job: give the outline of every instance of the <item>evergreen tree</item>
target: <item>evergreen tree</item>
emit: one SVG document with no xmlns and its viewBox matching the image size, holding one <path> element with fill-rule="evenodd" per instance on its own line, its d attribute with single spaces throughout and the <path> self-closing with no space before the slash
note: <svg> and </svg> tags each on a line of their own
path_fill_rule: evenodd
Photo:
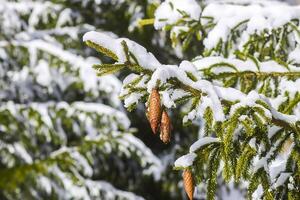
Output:
<svg viewBox="0 0 300 200">
<path fill-rule="evenodd" d="M 139 187 L 138 183 L 143 179 L 149 177 L 155 180 L 159 180 L 163 169 L 162 163 L 142 141 L 134 136 L 135 129 L 130 128 L 130 121 L 122 109 L 117 95 L 121 88 L 121 82 L 113 75 L 98 78 L 90 66 L 101 61 L 93 57 L 89 49 L 82 50 L 83 46 L 80 40 L 84 32 L 92 30 L 101 23 L 108 31 L 117 27 L 108 27 L 109 23 L 118 22 L 118 18 L 113 18 L 112 8 L 124 14 L 128 4 L 132 6 L 124 21 L 128 25 L 132 23 L 134 28 L 136 15 L 143 12 L 137 8 L 142 6 L 131 1 L 57 1 L 8 1 L 0 0 L 0 89 L 0 193 L 0 199 L 144 199 L 131 192 L 121 190 L 137 191 Z M 86 12 L 89 8 L 94 8 L 94 11 Z M 108 15 L 108 21 L 101 20 Z M 100 18 L 92 18 L 97 14 Z"/>
<path fill-rule="evenodd" d="M 300 122 L 299 116 L 300 39 L 300 8 L 273 1 L 236 1 L 232 0 L 214 1 L 179 0 L 167 0 L 158 6 L 153 19 L 142 20 L 140 25 L 154 24 L 155 29 L 169 32 L 173 47 L 184 51 L 180 58 L 188 58 L 192 61 L 183 60 L 179 65 L 164 65 L 143 47 L 130 39 L 124 38 L 115 39 L 106 34 L 92 31 L 82 36 L 86 44 L 114 60 L 112 64 L 97 64 L 93 66 L 98 75 L 109 74 L 125 69 L 131 72 L 124 80 L 121 95 L 125 105 L 131 111 L 141 102 L 145 103 L 147 116 L 154 134 L 160 131 L 160 136 L 165 143 L 169 140 L 171 126 L 168 114 L 180 105 L 185 104 L 184 124 L 198 123 L 200 128 L 199 138 L 186 150 L 187 154 L 177 159 L 174 168 L 178 170 L 184 170 L 183 179 L 187 194 L 191 200 L 194 194 L 194 183 L 199 184 L 201 189 L 205 185 L 206 199 L 215 199 L 219 174 L 227 185 L 240 184 L 247 189 L 247 199 L 299 199 L 300 189 L 300 158 L 299 144 Z"/>
</svg>

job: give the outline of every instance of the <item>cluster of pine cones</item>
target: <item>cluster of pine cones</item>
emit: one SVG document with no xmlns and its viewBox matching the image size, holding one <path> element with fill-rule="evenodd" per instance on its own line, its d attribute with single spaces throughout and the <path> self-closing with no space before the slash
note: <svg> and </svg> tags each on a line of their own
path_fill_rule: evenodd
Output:
<svg viewBox="0 0 300 200">
<path fill-rule="evenodd" d="M 160 99 L 160 95 L 158 89 L 153 89 L 151 92 L 149 99 L 148 109 L 147 113 L 147 117 L 150 123 L 151 128 L 154 134 L 156 134 L 160 129 L 160 139 L 166 144 L 170 142 L 171 136 L 171 121 L 166 110 L 162 107 Z M 194 182 L 192 173 L 190 169 L 185 169 L 183 172 L 183 177 L 184 187 L 187 194 L 190 200 L 194 199 L 193 198 L 194 188 Z"/>
<path fill-rule="evenodd" d="M 150 95 L 148 110 L 147 115 L 148 115 L 148 119 L 150 123 L 151 128 L 154 134 L 156 134 L 160 128 L 160 139 L 166 144 L 170 142 L 171 134 L 171 123 L 170 119 L 166 110 L 162 108 L 160 100 L 160 96 L 158 91 L 157 89 L 153 89 Z"/>
</svg>

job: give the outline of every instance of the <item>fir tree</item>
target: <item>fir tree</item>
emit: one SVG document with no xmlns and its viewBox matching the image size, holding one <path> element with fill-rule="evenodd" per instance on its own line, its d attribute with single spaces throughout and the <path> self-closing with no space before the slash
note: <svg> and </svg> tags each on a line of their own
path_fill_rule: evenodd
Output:
<svg viewBox="0 0 300 200">
<path fill-rule="evenodd" d="M 215 199 L 219 174 L 228 185 L 235 183 L 245 185 L 248 199 L 299 199 L 300 189 L 299 175 L 300 159 L 299 142 L 300 124 L 299 113 L 300 39 L 300 8 L 273 1 L 206 1 L 184 0 L 167 0 L 157 7 L 154 18 L 140 21 L 142 26 L 154 23 L 155 29 L 169 33 L 173 47 L 183 51 L 182 58 L 190 58 L 191 61 L 184 60 L 178 65 L 164 65 L 155 56 L 140 45 L 126 38 L 115 39 L 106 34 L 91 31 L 85 34 L 83 38 L 86 44 L 114 60 L 113 64 L 99 64 L 93 65 L 98 75 L 113 73 L 124 69 L 132 72 L 124 79 L 121 95 L 125 105 L 129 110 L 134 109 L 140 101 L 147 104 L 149 121 L 155 132 L 160 123 L 162 109 L 170 112 L 183 103 L 189 107 L 183 117 L 183 124 L 198 123 L 200 127 L 199 139 L 186 150 L 187 154 L 177 159 L 174 168 L 185 172 L 185 181 L 188 194 L 191 199 L 191 173 L 196 184 L 206 185 L 207 199 Z M 152 99 L 153 91 L 159 92 L 158 98 Z M 162 104 L 155 109 L 151 107 L 157 105 L 157 101 Z"/>
</svg>

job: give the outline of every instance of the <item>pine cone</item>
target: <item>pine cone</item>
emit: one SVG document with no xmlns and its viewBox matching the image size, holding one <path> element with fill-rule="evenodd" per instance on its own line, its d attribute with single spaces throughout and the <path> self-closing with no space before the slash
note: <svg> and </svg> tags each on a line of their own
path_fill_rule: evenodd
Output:
<svg viewBox="0 0 300 200">
<path fill-rule="evenodd" d="M 148 119 L 150 123 L 151 128 L 154 134 L 156 134 L 158 130 L 160 122 L 161 116 L 161 111 L 160 96 L 157 89 L 153 89 L 150 95 L 149 108 L 148 117 L 149 117 Z"/>
<path fill-rule="evenodd" d="M 184 185 L 185 190 L 190 200 L 193 200 L 194 189 L 194 185 L 193 176 L 190 170 L 189 169 L 185 169 L 183 173 L 183 177 Z"/>
<path fill-rule="evenodd" d="M 289 152 L 291 147 L 293 143 L 294 142 L 290 139 L 292 138 L 290 138 L 286 140 L 283 145 L 280 152 L 282 154 L 280 155 L 285 155 Z"/>
<path fill-rule="evenodd" d="M 170 119 L 167 112 L 164 110 L 163 110 L 161 118 L 160 129 L 160 139 L 166 144 L 170 142 L 171 134 L 171 126 Z"/>
</svg>

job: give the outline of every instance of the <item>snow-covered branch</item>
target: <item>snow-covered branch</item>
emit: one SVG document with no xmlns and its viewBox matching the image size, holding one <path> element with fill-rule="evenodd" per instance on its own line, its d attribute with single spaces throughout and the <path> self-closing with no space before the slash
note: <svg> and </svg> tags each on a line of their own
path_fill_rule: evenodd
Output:
<svg viewBox="0 0 300 200">
<path fill-rule="evenodd" d="M 185 0 L 181 1 L 173 0 L 167 0 L 160 5 L 155 12 L 154 27 L 158 29 L 170 30 L 170 36 L 174 45 L 181 43 L 184 50 L 191 46 L 193 42 L 198 43 L 198 47 L 204 46 L 203 55 L 221 55 L 225 57 L 231 57 L 238 53 L 247 57 L 251 55 L 261 60 L 267 61 L 271 58 L 283 62 L 294 62 L 299 64 L 299 60 L 295 55 L 299 50 L 299 34 L 300 6 L 292 6 L 274 1 L 253 1 L 249 2 L 243 1 L 218 1 L 201 4 L 195 0 Z"/>
<path fill-rule="evenodd" d="M 229 118 L 223 111 L 222 106 L 222 101 L 231 102 L 231 116 L 237 108 L 244 106 L 248 106 L 252 107 L 257 106 L 263 108 L 265 112 L 264 114 L 269 118 L 274 119 L 274 122 L 281 121 L 291 129 L 295 131 L 294 127 L 297 122 L 299 122 L 299 118 L 294 115 L 288 115 L 278 112 L 267 98 L 257 92 L 253 91 L 247 95 L 234 88 L 227 88 L 215 85 L 207 80 L 201 79 L 195 81 L 189 77 L 189 72 L 196 71 L 195 65 L 188 61 L 183 61 L 179 66 L 173 65 L 163 65 L 150 53 L 149 53 L 142 47 L 136 43 L 127 39 L 115 39 L 103 34 L 95 32 L 89 32 L 85 34 L 83 39 L 87 44 L 92 43 L 97 50 L 104 51 L 109 51 L 115 54 L 119 65 L 122 64 L 137 73 L 140 71 L 135 71 L 135 67 L 140 67 L 141 72 L 151 76 L 150 80 L 144 85 L 145 89 L 150 93 L 154 88 L 163 86 L 168 84 L 172 85 L 173 89 L 181 89 L 196 97 L 203 97 L 199 104 L 199 108 L 194 115 L 187 117 L 191 120 L 193 120 L 195 116 L 201 116 L 208 106 L 213 111 L 214 119 L 217 121 L 223 121 Z M 271 69 L 275 68 L 275 73 L 279 65 L 273 63 L 268 63 L 275 65 Z M 197 62 L 199 66 L 205 65 L 198 60 Z M 169 107 L 170 103 L 168 103 L 164 106 Z M 192 72 L 193 77 L 197 77 L 197 72 L 195 76 Z M 263 102 L 264 107 L 259 102 Z M 125 44 L 128 49 L 124 48 Z M 272 73 L 269 68 L 268 72 Z M 253 68 L 256 65 L 252 64 Z M 169 96 L 173 95 L 171 92 Z"/>
<path fill-rule="evenodd" d="M 291 148 L 284 156 L 280 158 L 280 150 L 289 141 L 295 142 L 299 136 L 300 130 L 300 119 L 297 105 L 300 101 L 299 94 L 296 90 L 298 84 L 299 70 L 296 65 L 289 65 L 271 60 L 264 61 L 248 56 L 244 59 L 238 57 L 234 58 L 216 57 L 198 57 L 191 62 L 183 60 L 180 65 L 163 65 L 149 52 L 145 48 L 134 42 L 125 38 L 114 39 L 104 34 L 92 31 L 87 33 L 82 37 L 86 44 L 116 61 L 114 64 L 93 65 L 99 75 L 113 73 L 126 68 L 133 72 L 124 79 L 121 95 L 125 102 L 125 106 L 130 110 L 140 101 L 144 102 L 148 97 L 147 106 L 151 106 L 151 92 L 158 90 L 161 97 L 161 102 L 164 108 L 175 108 L 181 101 L 191 101 L 191 107 L 183 118 L 183 122 L 196 121 L 201 121 L 202 134 L 197 142 L 192 145 L 189 153 L 179 158 L 175 163 L 175 169 L 189 170 L 194 168 L 196 175 L 200 180 L 204 175 L 208 180 L 208 198 L 212 199 L 216 186 L 216 177 L 220 169 L 226 182 L 233 178 L 237 182 L 244 178 L 251 177 L 248 190 L 249 194 L 256 194 L 255 189 L 263 187 L 263 191 L 271 190 L 275 194 L 280 186 L 287 181 L 288 177 L 292 176 L 287 165 L 288 160 L 294 160 L 295 149 Z M 230 87 L 222 82 L 218 82 L 215 76 L 222 75 L 226 78 L 231 73 L 240 78 L 244 75 L 246 83 L 240 83 L 240 87 Z M 252 80 L 246 77 L 250 74 L 262 79 L 262 85 L 258 82 L 246 90 L 242 88 Z M 265 79 L 274 80 L 274 86 L 270 87 L 264 84 L 271 84 Z M 268 95 L 269 88 L 277 92 L 273 95 Z M 259 186 L 257 180 L 264 182 L 263 186 Z M 269 182 L 272 171 L 274 181 Z M 281 83 L 277 83 L 279 78 L 283 79 Z M 256 170 L 252 170 L 253 162 Z M 286 102 L 288 108 L 283 108 Z M 277 142 L 274 147 L 270 144 Z M 204 173 L 207 166 L 208 173 Z M 184 179 L 191 179 L 185 176 Z"/>
</svg>

